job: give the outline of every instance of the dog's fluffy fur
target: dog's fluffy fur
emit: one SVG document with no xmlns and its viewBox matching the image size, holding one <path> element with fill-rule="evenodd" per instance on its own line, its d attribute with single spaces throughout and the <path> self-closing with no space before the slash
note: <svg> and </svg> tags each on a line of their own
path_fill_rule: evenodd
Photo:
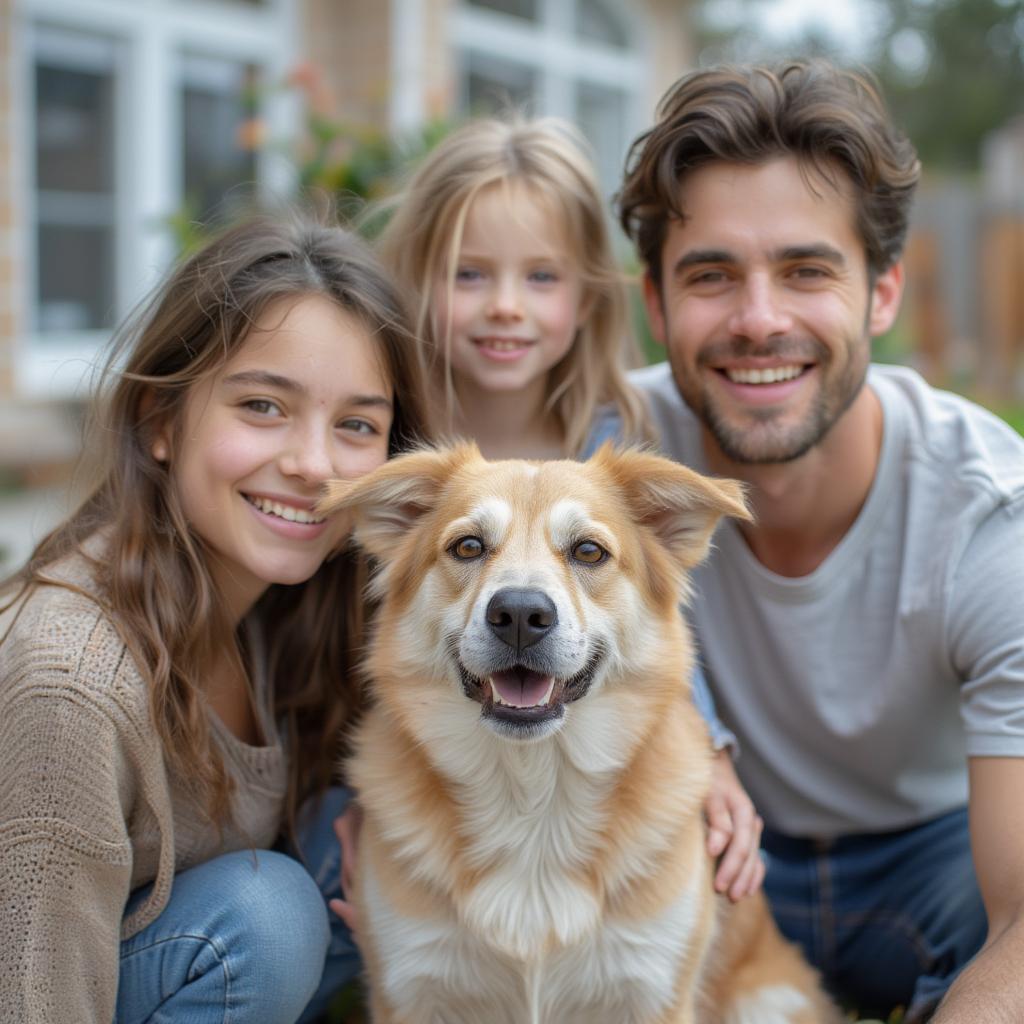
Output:
<svg viewBox="0 0 1024 1024">
<path fill-rule="evenodd" d="M 374 704 L 357 731 L 349 773 L 366 813 L 359 844 L 357 904 L 374 1021 L 408 1024 L 691 1024 L 817 1024 L 835 1019 L 812 971 L 778 934 L 760 895 L 733 906 L 714 894 L 701 808 L 709 785 L 711 756 L 706 729 L 690 700 L 691 645 L 678 605 L 686 590 L 686 570 L 703 558 L 720 515 L 747 516 L 739 484 L 709 480 L 653 454 L 604 448 L 588 463 L 485 463 L 472 445 L 399 457 L 355 484 L 334 484 L 323 507 L 352 515 L 356 539 L 380 564 L 373 583 L 380 606 L 368 660 Z"/>
</svg>

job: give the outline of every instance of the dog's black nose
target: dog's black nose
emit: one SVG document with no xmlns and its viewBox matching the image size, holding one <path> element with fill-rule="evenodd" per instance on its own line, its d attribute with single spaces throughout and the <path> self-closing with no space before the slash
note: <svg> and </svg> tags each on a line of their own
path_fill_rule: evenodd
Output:
<svg viewBox="0 0 1024 1024">
<path fill-rule="evenodd" d="M 554 603 L 543 591 L 532 589 L 507 588 L 497 591 L 487 605 L 486 618 L 493 633 L 506 644 L 518 650 L 522 650 L 540 641 L 557 622 L 557 613 Z"/>
</svg>

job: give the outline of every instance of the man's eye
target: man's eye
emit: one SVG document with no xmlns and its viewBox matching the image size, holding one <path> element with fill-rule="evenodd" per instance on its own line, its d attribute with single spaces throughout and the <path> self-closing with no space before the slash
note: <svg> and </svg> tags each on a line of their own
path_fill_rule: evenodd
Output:
<svg viewBox="0 0 1024 1024">
<path fill-rule="evenodd" d="M 472 560 L 478 558 L 484 554 L 484 546 L 483 542 L 479 537 L 473 536 L 466 536 L 457 540 L 449 547 L 449 551 L 458 559 L 463 560 Z"/>
<path fill-rule="evenodd" d="M 813 280 L 826 276 L 826 271 L 819 267 L 808 266 L 795 268 L 793 272 L 794 276 L 802 279 Z"/>
<path fill-rule="evenodd" d="M 598 564 L 605 561 L 609 557 L 609 553 L 605 549 L 595 542 L 586 540 L 577 543 L 572 549 L 571 553 L 574 560 L 582 563 L 591 565 Z"/>
<path fill-rule="evenodd" d="M 708 270 L 696 275 L 691 279 L 692 283 L 699 284 L 711 284 L 720 282 L 725 280 L 725 275 L 722 271 L 714 270 Z"/>
</svg>

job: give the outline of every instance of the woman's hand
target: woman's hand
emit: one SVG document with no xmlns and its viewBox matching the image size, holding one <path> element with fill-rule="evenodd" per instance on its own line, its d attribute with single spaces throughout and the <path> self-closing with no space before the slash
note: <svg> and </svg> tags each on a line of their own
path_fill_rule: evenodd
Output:
<svg viewBox="0 0 1024 1024">
<path fill-rule="evenodd" d="M 354 884 L 359 833 L 362 822 L 363 813 L 357 802 L 353 799 L 348 804 L 344 812 L 334 822 L 334 827 L 341 849 L 341 887 L 343 898 L 329 900 L 329 908 L 339 916 L 348 927 L 355 938 L 357 931 L 357 913 L 351 898 L 354 888 Z"/>
<path fill-rule="evenodd" d="M 713 884 L 717 893 L 726 893 L 731 901 L 736 902 L 757 891 L 764 879 L 765 869 L 759 848 L 763 822 L 735 773 L 729 752 L 721 749 L 714 757 L 711 789 L 706 800 L 704 810 L 708 826 L 707 849 L 712 858 L 720 858 Z"/>
</svg>

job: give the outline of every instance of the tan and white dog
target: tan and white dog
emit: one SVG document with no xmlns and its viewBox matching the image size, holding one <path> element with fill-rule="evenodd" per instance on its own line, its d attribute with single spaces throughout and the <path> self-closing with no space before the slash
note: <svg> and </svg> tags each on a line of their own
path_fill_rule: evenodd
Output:
<svg viewBox="0 0 1024 1024">
<path fill-rule="evenodd" d="M 778 934 L 760 895 L 734 907 L 714 894 L 702 812 L 712 761 L 706 729 L 690 700 L 691 645 L 678 606 L 686 591 L 686 570 L 703 558 L 720 515 L 747 516 L 739 484 L 710 480 L 652 454 L 603 449 L 588 463 L 485 462 L 472 446 L 400 456 L 358 482 L 333 484 L 322 508 L 352 514 L 356 539 L 380 564 L 373 586 L 380 605 L 368 659 L 374 704 L 358 729 L 349 774 L 366 813 L 359 843 L 357 901 L 374 1021 L 408 1024 L 714 1024 L 818 1024 L 836 1019 L 811 970 Z"/>
</svg>

